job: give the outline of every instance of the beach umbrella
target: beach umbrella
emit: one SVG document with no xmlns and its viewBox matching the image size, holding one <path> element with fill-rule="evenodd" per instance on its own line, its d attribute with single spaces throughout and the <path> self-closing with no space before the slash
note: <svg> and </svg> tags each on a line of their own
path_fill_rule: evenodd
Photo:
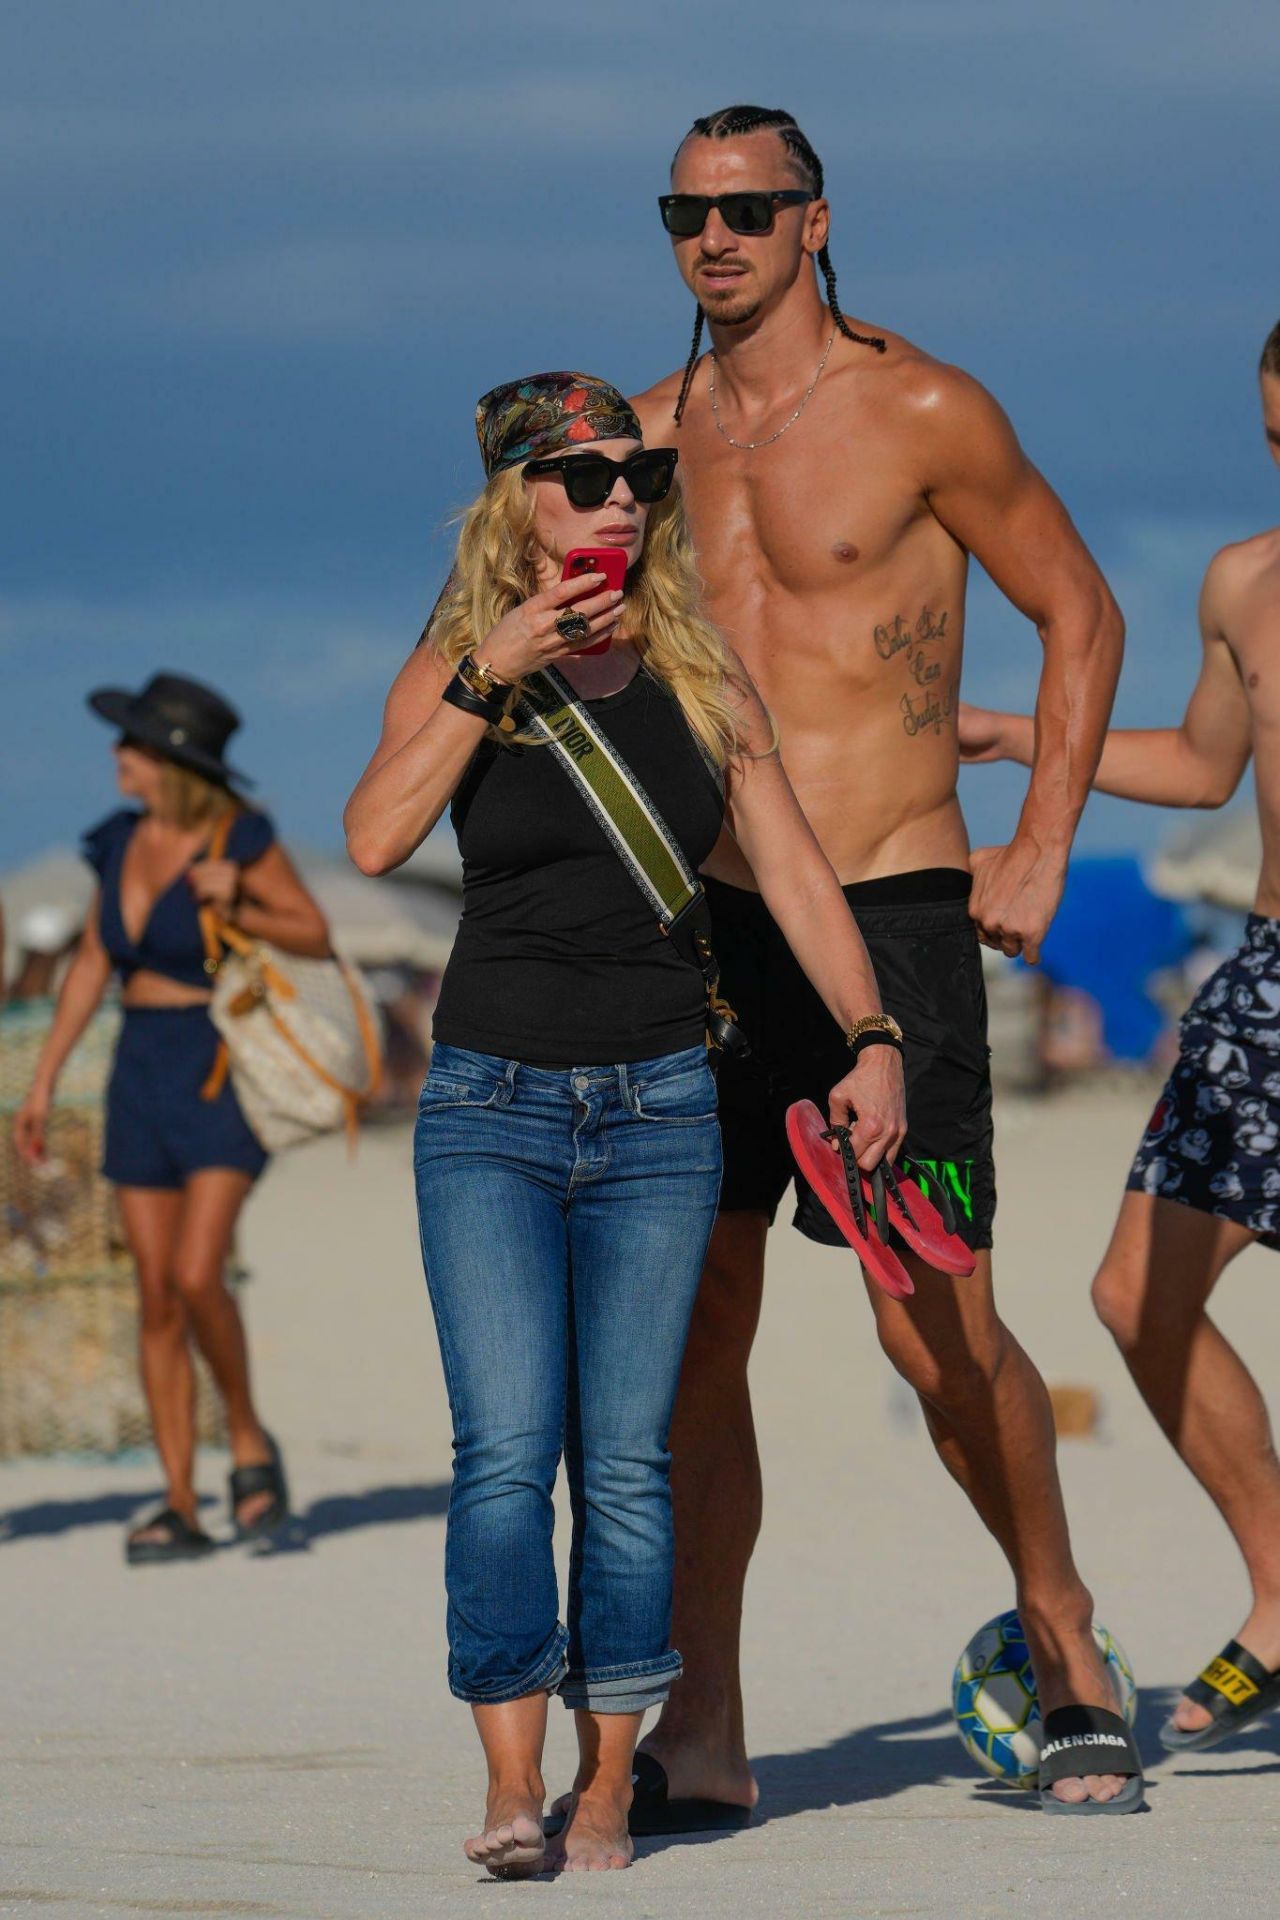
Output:
<svg viewBox="0 0 1280 1920">
<path fill-rule="evenodd" d="M 462 888 L 462 863 L 453 831 L 446 822 L 434 829 L 397 872 L 397 874 L 450 887 L 460 893 Z"/>
<path fill-rule="evenodd" d="M 5 927 L 5 978 L 11 980 L 24 946 L 43 951 L 55 948 L 54 923 L 64 923 L 67 939 L 74 938 L 82 926 L 97 884 L 83 857 L 70 847 L 53 847 L 24 865 L 0 877 L 0 904 L 3 908 Z"/>
<path fill-rule="evenodd" d="M 1041 947 L 1041 974 L 1056 985 L 1083 991 L 1099 1009 L 1105 1046 L 1112 1059 L 1140 1061 L 1148 1058 L 1167 1022 L 1167 1015 L 1150 990 L 1155 975 L 1182 962 L 1192 943 L 1182 908 L 1153 892 L 1133 855 L 1078 855 L 1070 864 L 1062 900 Z"/>
<path fill-rule="evenodd" d="M 1153 889 L 1166 898 L 1179 901 L 1196 901 L 1221 908 L 1248 911 L 1254 903 L 1262 860 L 1262 843 L 1256 810 L 1251 803 L 1182 826 L 1172 834 L 1152 864 L 1148 875 Z"/>
<path fill-rule="evenodd" d="M 405 869 L 395 876 L 367 879 L 342 856 L 303 851 L 295 856 L 296 865 L 325 912 L 336 944 L 356 963 L 372 967 L 401 965 L 440 972 L 451 950 L 459 914 L 459 893 L 444 880 L 449 870 L 446 850 L 433 850 L 422 864 L 442 875 L 438 883 Z M 19 956 L 24 928 L 43 928 L 56 917 L 66 920 L 69 938 L 81 928 L 94 892 L 94 876 L 82 858 L 70 848 L 55 847 L 0 878 L 0 902 L 4 910 L 6 935 L 6 977 L 11 977 Z"/>
<path fill-rule="evenodd" d="M 296 857 L 299 871 L 327 917 L 335 945 L 348 958 L 364 967 L 407 966 L 431 972 L 442 971 L 451 950 L 459 918 L 459 896 L 448 889 L 400 875 L 372 878 L 361 875 L 344 857 L 302 853 Z"/>
</svg>

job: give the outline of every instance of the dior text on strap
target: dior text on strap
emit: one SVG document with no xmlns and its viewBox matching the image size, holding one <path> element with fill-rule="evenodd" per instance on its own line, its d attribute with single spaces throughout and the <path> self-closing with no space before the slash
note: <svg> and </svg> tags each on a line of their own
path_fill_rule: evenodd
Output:
<svg viewBox="0 0 1280 1920">
<path fill-rule="evenodd" d="M 707 989 L 707 1044 L 715 1050 L 743 1057 L 751 1050 L 732 1009 L 719 995 L 719 969 L 711 943 L 710 915 L 704 890 L 659 811 L 611 742 L 601 732 L 562 677 L 550 667 L 529 675 L 522 687 L 515 710 L 522 726 L 546 742 L 579 792 L 680 957 L 698 968 Z"/>
</svg>

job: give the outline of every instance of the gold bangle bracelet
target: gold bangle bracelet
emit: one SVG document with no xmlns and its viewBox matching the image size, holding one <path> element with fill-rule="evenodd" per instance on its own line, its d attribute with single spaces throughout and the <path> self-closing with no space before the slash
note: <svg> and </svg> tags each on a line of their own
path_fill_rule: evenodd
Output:
<svg viewBox="0 0 1280 1920">
<path fill-rule="evenodd" d="M 900 1047 L 903 1041 L 902 1029 L 894 1018 L 888 1014 L 880 1013 L 866 1016 L 853 1022 L 845 1035 L 847 1047 L 853 1048 L 861 1036 L 870 1032 L 882 1033 Z"/>
<path fill-rule="evenodd" d="M 488 699 L 500 695 L 505 695 L 509 688 L 486 664 L 478 662 L 472 655 L 466 655 L 459 661 L 456 671 L 468 689 L 482 699 Z"/>
</svg>

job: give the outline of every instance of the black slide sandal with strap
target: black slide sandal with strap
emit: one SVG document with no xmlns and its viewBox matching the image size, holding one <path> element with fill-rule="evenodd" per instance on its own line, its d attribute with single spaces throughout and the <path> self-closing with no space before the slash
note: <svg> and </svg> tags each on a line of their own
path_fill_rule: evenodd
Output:
<svg viewBox="0 0 1280 1920">
<path fill-rule="evenodd" d="M 1139 1812 L 1145 1808 L 1145 1781 L 1141 1758 L 1131 1730 L 1122 1715 L 1106 1709 L 1077 1705 L 1052 1710 L 1045 1718 L 1038 1788 L 1043 1811 L 1057 1815 L 1123 1815 Z M 1056 1782 L 1106 1774 L 1131 1776 L 1117 1795 L 1109 1800 L 1063 1801 L 1051 1791 Z"/>
<path fill-rule="evenodd" d="M 216 1542 L 199 1528 L 191 1525 L 180 1512 L 172 1508 L 165 1508 L 158 1511 L 132 1529 L 126 1538 L 125 1557 L 129 1565 L 163 1564 L 202 1558 L 216 1551 Z M 163 1537 L 159 1539 L 143 1539 L 138 1536 L 159 1532 Z"/>
<path fill-rule="evenodd" d="M 744 1806 L 712 1799 L 692 1798 L 670 1799 L 668 1778 L 664 1767 L 650 1754 L 638 1751 L 633 1762 L 634 1797 L 629 1816 L 629 1830 L 633 1837 L 704 1832 L 726 1832 L 744 1829 L 751 1824 L 752 1810 Z"/>
<path fill-rule="evenodd" d="M 1280 1705 L 1280 1670 L 1270 1671 L 1238 1641 L 1233 1639 L 1185 1690 L 1186 1697 L 1211 1712 L 1210 1724 L 1195 1731 L 1178 1728 L 1171 1717 L 1161 1729 L 1159 1739 L 1168 1752 L 1201 1751 L 1233 1737 L 1252 1721 Z"/>
<path fill-rule="evenodd" d="M 661 1763 L 648 1753 L 638 1751 L 633 1760 L 632 1777 L 634 1793 L 629 1816 L 629 1830 L 633 1839 L 690 1833 L 729 1832 L 743 1830 L 751 1824 L 753 1810 L 742 1805 L 711 1799 L 694 1798 L 670 1799 L 668 1777 Z M 544 1826 L 549 1839 L 563 1830 L 566 1814 L 558 1808 L 550 1814 Z"/>
<path fill-rule="evenodd" d="M 290 1518 L 288 1489 L 281 1452 L 274 1438 L 266 1434 L 271 1457 L 266 1462 L 233 1468 L 228 1476 L 229 1500 L 237 1539 L 242 1542 L 266 1538 L 278 1531 Z M 272 1495 L 271 1502 L 251 1523 L 241 1524 L 237 1510 L 247 1500 L 262 1493 Z"/>
</svg>

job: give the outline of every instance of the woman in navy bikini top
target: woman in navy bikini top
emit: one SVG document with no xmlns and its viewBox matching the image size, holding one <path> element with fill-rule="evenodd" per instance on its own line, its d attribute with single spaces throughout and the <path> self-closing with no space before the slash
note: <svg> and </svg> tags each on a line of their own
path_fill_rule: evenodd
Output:
<svg viewBox="0 0 1280 1920">
<path fill-rule="evenodd" d="M 208 991 L 210 981 L 205 969 L 205 950 L 198 917 L 198 900 L 186 868 L 155 899 L 136 939 L 127 932 L 121 905 L 121 876 L 128 844 L 144 815 L 130 808 L 114 812 L 84 835 L 82 847 L 101 884 L 99 930 L 102 946 L 124 984 L 138 971 L 152 972 L 190 987 Z M 236 816 L 228 837 L 224 857 L 243 869 L 258 861 L 275 841 L 274 829 L 266 814 L 243 811 Z"/>
<path fill-rule="evenodd" d="M 126 1555 L 131 1564 L 205 1556 L 215 1543 L 198 1525 L 191 1469 L 194 1451 L 191 1333 L 199 1344 L 224 1400 L 233 1461 L 229 1501 L 237 1534 L 246 1539 L 276 1529 L 287 1519 L 287 1492 L 279 1451 L 259 1419 L 251 1397 L 244 1329 L 224 1277 L 237 1217 L 268 1157 L 247 1124 L 229 1077 L 213 1073 L 220 1042 L 207 1007 L 212 992 L 198 910 L 206 902 L 252 937 L 317 958 L 330 952 L 324 918 L 277 843 L 269 818 L 240 804 L 222 751 L 239 717 L 213 690 L 177 675 L 159 674 L 137 695 L 105 688 L 89 698 L 94 710 L 121 730 L 116 755 L 118 785 L 139 807 L 114 811 L 84 836 L 83 849 L 101 887 L 66 979 L 30 1090 L 14 1122 L 19 1151 L 33 1162 L 44 1157 L 44 1128 L 59 1072 L 116 973 L 122 982 L 123 1020 L 106 1099 L 103 1172 L 117 1187 L 122 1224 L 138 1270 L 144 1383 L 167 1488 L 165 1505 L 127 1535 Z M 231 809 L 233 816 L 220 858 L 209 858 L 210 838 Z"/>
</svg>

